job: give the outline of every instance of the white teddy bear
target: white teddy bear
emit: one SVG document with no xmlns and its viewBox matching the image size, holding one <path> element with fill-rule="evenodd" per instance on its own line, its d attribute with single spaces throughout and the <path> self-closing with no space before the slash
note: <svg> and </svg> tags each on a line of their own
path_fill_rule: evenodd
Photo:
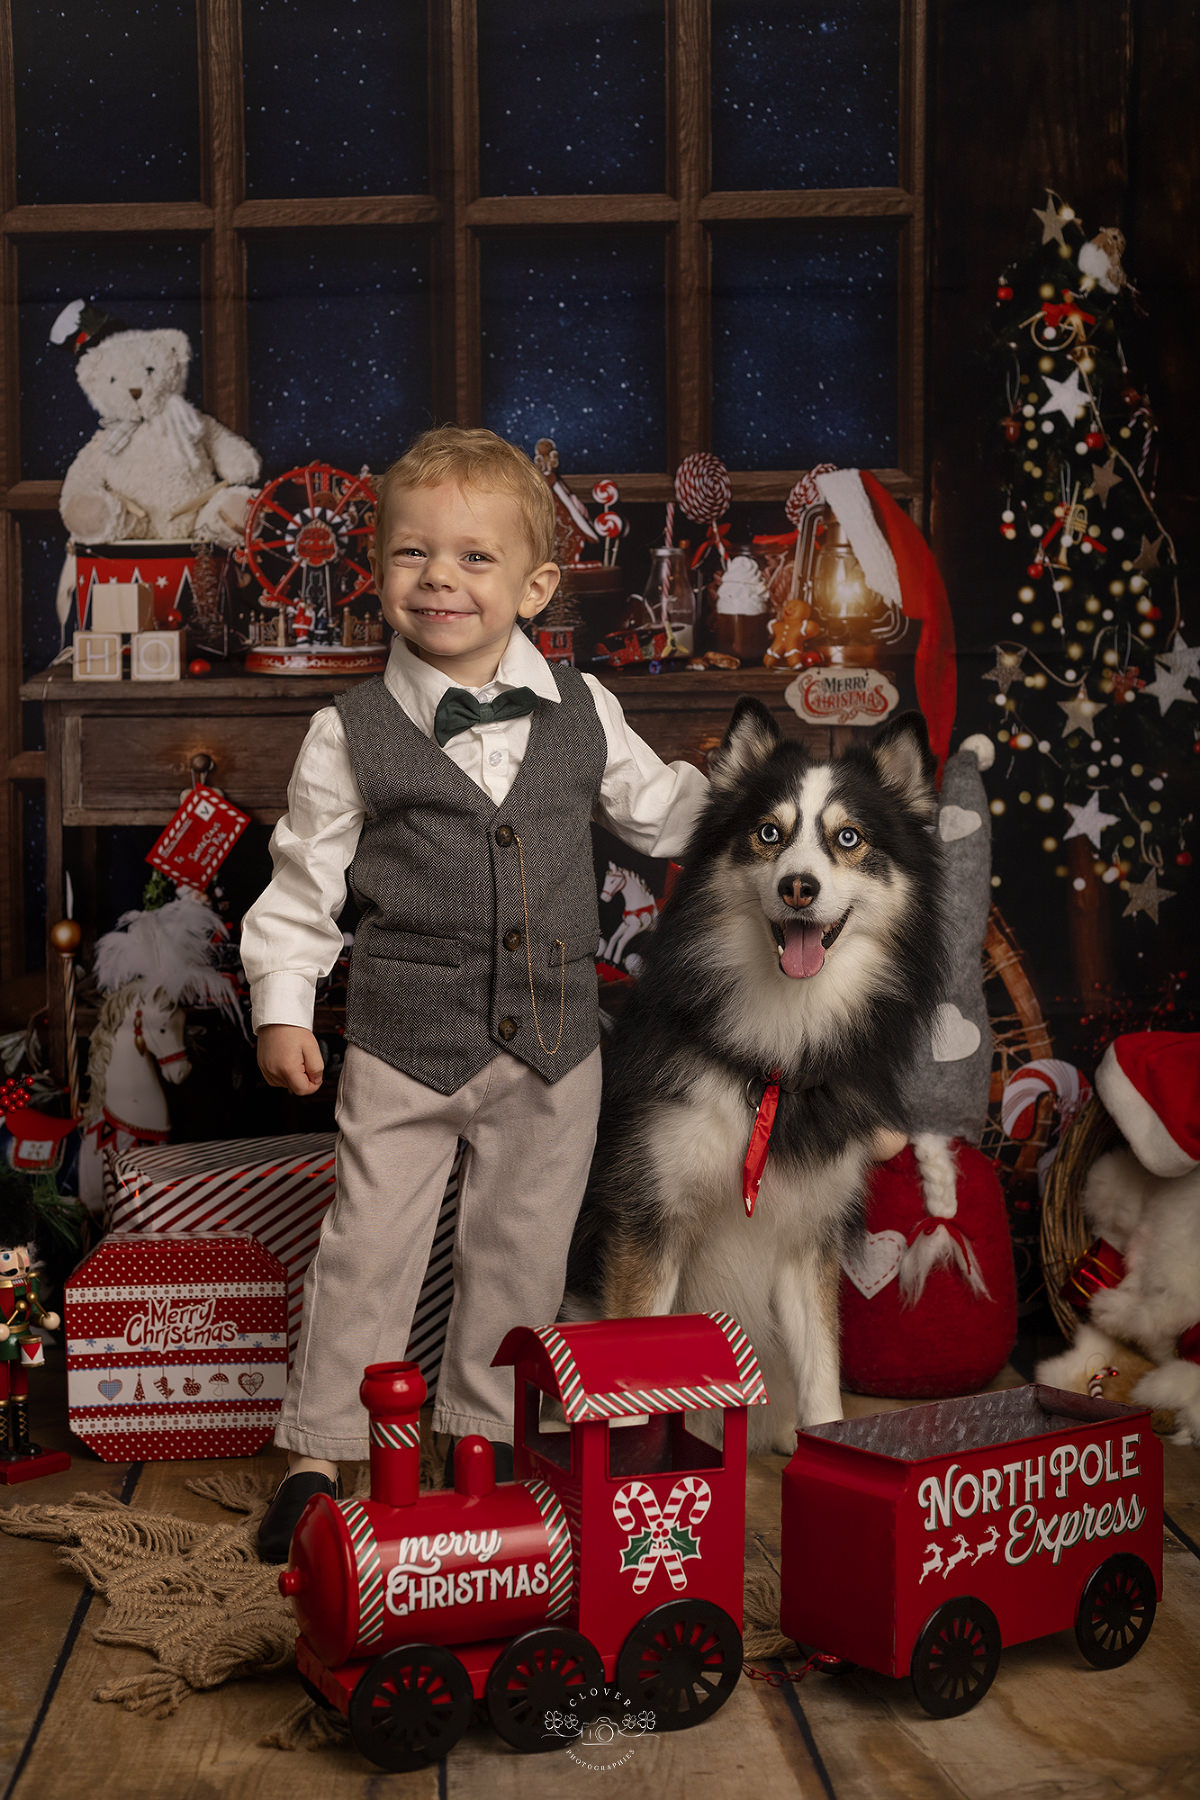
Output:
<svg viewBox="0 0 1200 1800">
<path fill-rule="evenodd" d="M 1200 1033 L 1146 1032 L 1119 1037 L 1109 1047 L 1096 1074 L 1097 1094 L 1132 1146 L 1100 1157 L 1087 1174 L 1080 1209 L 1090 1230 L 1106 1249 L 1098 1261 L 1121 1277 L 1092 1291 L 1088 1312 L 1069 1350 L 1037 1367 L 1037 1380 L 1075 1391 L 1087 1391 L 1106 1371 L 1129 1369 L 1128 1344 L 1145 1355 L 1151 1365 L 1129 1392 L 1131 1402 L 1175 1414 L 1175 1442 L 1200 1446 Z"/>
<path fill-rule="evenodd" d="M 133 330 L 79 299 L 64 309 L 51 330 L 51 341 L 74 349 L 78 382 L 100 416 L 100 427 L 66 471 L 59 512 L 73 538 L 89 544 L 137 539 L 194 540 L 234 548 L 242 542 L 246 514 L 260 469 L 260 457 L 251 445 L 210 416 L 198 411 L 182 396 L 192 351 L 185 333 L 175 329 Z"/>
<path fill-rule="evenodd" d="M 1178 1442 L 1200 1445 L 1200 1364 L 1180 1353 L 1200 1320 L 1200 1171 L 1166 1181 L 1148 1172 L 1128 1150 L 1118 1150 L 1100 1158 L 1089 1171 L 1081 1206 L 1091 1230 L 1124 1258 L 1125 1276 L 1117 1285 L 1101 1289 L 1092 1295 L 1088 1316 L 1069 1352 L 1038 1368 L 1038 1380 L 1073 1389 L 1083 1385 L 1084 1367 L 1122 1366 L 1122 1344 L 1133 1344 L 1154 1365 L 1132 1387 L 1130 1402 L 1175 1413 Z"/>
</svg>

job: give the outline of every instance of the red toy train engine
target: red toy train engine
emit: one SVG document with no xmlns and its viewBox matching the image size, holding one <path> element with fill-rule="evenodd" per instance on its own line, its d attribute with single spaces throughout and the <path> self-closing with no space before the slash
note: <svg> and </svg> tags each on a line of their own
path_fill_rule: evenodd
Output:
<svg viewBox="0 0 1200 1800">
<path fill-rule="evenodd" d="M 740 1673 L 745 1498 L 746 1406 L 767 1400 L 750 1343 L 730 1317 L 714 1313 L 513 1330 L 494 1361 L 515 1366 L 514 1483 L 495 1484 L 491 1446 L 482 1438 L 464 1438 L 456 1450 L 454 1491 L 418 1494 L 419 1414 L 427 1390 L 414 1363 L 384 1364 L 367 1369 L 360 1393 L 370 1415 L 371 1491 L 369 1499 L 313 1499 L 300 1520 L 280 1587 L 292 1599 L 301 1632 L 297 1647 L 298 1670 L 309 1689 L 348 1715 L 354 1743 L 370 1761 L 390 1770 L 414 1769 L 443 1755 L 461 1735 L 481 1697 L 500 1736 L 520 1750 L 546 1750 L 560 1742 L 545 1723 L 611 1682 L 625 1707 L 653 1713 L 656 1731 L 698 1724 L 724 1704 Z M 719 1449 L 689 1431 L 686 1416 L 697 1411 L 722 1419 Z"/>
</svg>

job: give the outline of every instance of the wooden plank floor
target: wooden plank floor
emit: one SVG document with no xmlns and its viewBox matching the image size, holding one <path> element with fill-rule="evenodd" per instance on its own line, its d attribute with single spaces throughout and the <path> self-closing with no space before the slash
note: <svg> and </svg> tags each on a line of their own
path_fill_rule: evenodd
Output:
<svg viewBox="0 0 1200 1800">
<path fill-rule="evenodd" d="M 1200 1776 L 1200 1452 L 1166 1444 L 1165 1596 L 1145 1649 L 1126 1667 L 1104 1673 L 1083 1665 L 1070 1632 L 1005 1650 L 993 1689 L 976 1709 L 958 1720 L 933 1721 L 919 1709 L 906 1684 L 859 1671 L 776 1688 L 744 1678 L 719 1715 L 696 1731 L 633 1740 L 633 1755 L 618 1771 L 581 1770 L 563 1751 L 525 1758 L 509 1750 L 484 1725 L 473 1727 L 442 1766 L 414 1775 L 383 1775 L 345 1747 L 287 1754 L 258 1742 L 297 1702 L 298 1688 L 289 1674 L 239 1683 L 186 1699 L 173 1716 L 161 1722 L 93 1701 L 97 1686 L 147 1667 L 143 1653 L 97 1645 L 90 1632 L 105 1606 L 58 1566 L 53 1545 L 0 1535 L 7 1644 L 0 1693 L 0 1793 L 4 1800 L 366 1800 L 384 1793 L 419 1800 L 550 1800 L 597 1791 L 636 1800 L 690 1795 L 831 1800 L 1127 1800 L 1198 1800 Z M 61 1373 L 49 1367 L 33 1393 L 36 1437 L 48 1446 L 69 1448 L 76 1460 L 66 1473 L 0 1492 L 0 1506 L 63 1502 L 84 1491 L 119 1495 L 145 1508 L 215 1523 L 220 1509 L 186 1491 L 184 1481 L 222 1464 L 103 1465 L 66 1433 Z M 778 1567 L 780 1457 L 754 1458 L 749 1477 L 748 1556 Z M 872 1411 L 884 1403 L 847 1398 L 848 1411 Z"/>
</svg>

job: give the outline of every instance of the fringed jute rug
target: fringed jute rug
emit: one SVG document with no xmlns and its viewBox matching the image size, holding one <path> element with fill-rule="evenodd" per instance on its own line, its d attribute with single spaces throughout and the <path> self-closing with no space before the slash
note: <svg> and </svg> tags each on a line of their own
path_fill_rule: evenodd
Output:
<svg viewBox="0 0 1200 1800">
<path fill-rule="evenodd" d="M 189 1694 L 286 1668 L 293 1660 L 296 1625 L 290 1604 L 278 1593 L 278 1567 L 259 1563 L 255 1548 L 256 1529 L 273 1489 L 273 1479 L 257 1472 L 220 1472 L 186 1481 L 188 1490 L 239 1516 L 206 1524 L 141 1509 L 104 1493 L 81 1494 L 68 1504 L 21 1506 L 0 1514 L 0 1528 L 8 1534 L 60 1544 L 59 1561 L 91 1586 L 108 1604 L 102 1620 L 91 1628 L 96 1643 L 144 1650 L 153 1661 L 146 1671 L 101 1685 L 93 1697 L 160 1720 L 172 1714 Z M 795 1646 L 778 1632 L 778 1579 L 762 1565 L 747 1571 L 745 1653 L 748 1661 L 796 1655 Z M 342 1716 L 304 1697 L 259 1740 L 264 1744 L 288 1751 L 350 1742 Z M 367 1469 L 363 1465 L 350 1491 L 367 1492 Z"/>
</svg>

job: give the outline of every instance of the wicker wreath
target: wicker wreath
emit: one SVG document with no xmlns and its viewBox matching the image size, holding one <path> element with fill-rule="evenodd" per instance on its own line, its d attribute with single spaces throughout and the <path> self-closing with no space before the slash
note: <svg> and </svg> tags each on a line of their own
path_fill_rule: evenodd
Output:
<svg viewBox="0 0 1200 1800">
<path fill-rule="evenodd" d="M 1069 1342 L 1073 1340 L 1081 1317 L 1060 1292 L 1078 1261 L 1088 1249 L 1091 1237 L 1082 1215 L 1081 1198 L 1090 1170 L 1097 1159 L 1123 1140 L 1117 1126 L 1094 1094 L 1077 1115 L 1063 1140 L 1050 1171 L 1043 1196 L 1041 1219 L 1041 1255 L 1048 1297 L 1057 1323 Z"/>
</svg>

